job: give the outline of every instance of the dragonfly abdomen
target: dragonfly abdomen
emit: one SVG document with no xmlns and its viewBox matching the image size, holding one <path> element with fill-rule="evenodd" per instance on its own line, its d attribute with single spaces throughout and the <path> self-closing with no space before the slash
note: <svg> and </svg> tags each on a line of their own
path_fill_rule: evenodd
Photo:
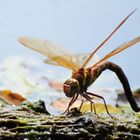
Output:
<svg viewBox="0 0 140 140">
<path fill-rule="evenodd" d="M 124 92 L 132 108 L 135 112 L 139 112 L 140 110 L 140 108 L 137 104 L 134 98 L 130 87 L 129 82 L 126 76 L 121 68 L 117 65 L 111 62 L 105 62 L 99 65 L 98 66 L 99 70 L 98 68 L 98 74 L 100 75 L 103 71 L 107 70 L 107 69 L 112 71 L 115 72 L 115 73 L 122 84 L 123 88 L 124 88 Z"/>
</svg>

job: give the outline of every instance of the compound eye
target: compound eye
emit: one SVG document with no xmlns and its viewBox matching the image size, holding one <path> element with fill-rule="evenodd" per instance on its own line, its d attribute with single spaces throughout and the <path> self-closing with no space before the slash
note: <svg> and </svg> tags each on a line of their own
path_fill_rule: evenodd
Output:
<svg viewBox="0 0 140 140">
<path fill-rule="evenodd" d="M 71 84 L 69 80 L 68 80 L 64 83 L 63 88 L 63 90 L 66 96 L 69 97 L 73 97 L 71 86 Z"/>
<path fill-rule="evenodd" d="M 79 84 L 77 80 L 73 79 L 70 79 L 66 81 L 63 86 L 64 93 L 65 93 L 67 97 L 73 97 L 78 91 L 79 93 Z"/>
</svg>

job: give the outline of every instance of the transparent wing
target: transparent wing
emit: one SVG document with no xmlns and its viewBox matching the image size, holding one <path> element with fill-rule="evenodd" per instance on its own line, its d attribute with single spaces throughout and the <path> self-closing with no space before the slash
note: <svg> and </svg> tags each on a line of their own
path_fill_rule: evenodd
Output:
<svg viewBox="0 0 140 140">
<path fill-rule="evenodd" d="M 75 54 L 72 56 L 70 56 L 72 57 L 68 59 L 70 59 L 75 63 L 77 64 L 81 67 L 83 65 L 83 61 L 84 63 L 86 59 L 87 61 L 87 58 L 91 55 L 88 53 L 84 53 L 86 54 L 80 53 L 79 54 Z M 91 67 L 91 63 L 92 65 L 99 61 L 99 57 L 95 54 L 89 64 Z M 45 63 L 53 65 L 60 65 L 54 61 L 53 60 L 48 58 L 48 59 L 45 60 Z"/>
<path fill-rule="evenodd" d="M 119 46 L 111 52 L 104 57 L 99 61 L 89 68 L 92 68 L 104 61 L 117 54 L 126 49 L 139 42 L 140 42 L 140 36 L 135 38 L 134 39 L 123 44 Z"/>
<path fill-rule="evenodd" d="M 115 29 L 102 43 L 95 49 L 87 59 L 83 64 L 82 67 L 84 68 L 92 58 L 98 50 L 102 47 L 103 47 L 103 46 L 112 36 L 125 22 L 136 10 L 136 9 L 133 11 L 123 20 L 122 21 Z"/>
<path fill-rule="evenodd" d="M 72 58 L 73 58 L 73 54 L 64 48 L 50 42 L 46 40 L 44 41 L 45 40 L 36 39 L 28 37 L 22 37 L 18 39 L 19 42 L 27 47 L 32 49 L 43 54 L 49 58 L 49 61 L 53 61 L 53 63 L 61 66 L 65 67 L 74 71 L 78 70 L 81 67 L 77 64 L 79 63 L 74 62 Z"/>
</svg>

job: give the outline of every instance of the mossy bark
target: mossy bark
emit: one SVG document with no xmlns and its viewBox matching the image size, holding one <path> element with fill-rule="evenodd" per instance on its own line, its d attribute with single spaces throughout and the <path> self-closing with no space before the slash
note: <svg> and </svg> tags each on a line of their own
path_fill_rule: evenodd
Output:
<svg viewBox="0 0 140 140">
<path fill-rule="evenodd" d="M 34 103 L 26 102 L 15 108 L 17 109 L 9 108 L 5 107 L 0 109 L 0 140 L 18 140 L 27 139 L 36 140 L 41 139 L 39 140 L 50 139 L 62 139 L 60 140 L 66 139 L 70 139 L 75 140 L 80 139 L 80 140 L 84 139 L 89 140 L 87 139 L 104 140 L 113 140 L 111 139 L 119 140 L 123 140 L 129 139 L 131 140 L 140 139 L 140 113 L 128 114 L 124 114 L 114 115 L 114 119 L 109 116 L 104 114 L 98 116 L 93 113 L 85 113 L 81 114 L 76 108 L 73 108 L 69 114 L 67 114 L 56 116 L 50 115 L 46 109 L 45 110 L 44 102 L 40 101 Z"/>
</svg>

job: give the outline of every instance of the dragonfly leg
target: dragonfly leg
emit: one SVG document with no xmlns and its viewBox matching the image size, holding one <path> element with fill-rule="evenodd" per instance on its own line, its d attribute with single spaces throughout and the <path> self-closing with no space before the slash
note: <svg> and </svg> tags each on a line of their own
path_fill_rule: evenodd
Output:
<svg viewBox="0 0 140 140">
<path fill-rule="evenodd" d="M 63 114 L 70 111 L 69 110 L 69 109 L 72 105 L 77 99 L 79 95 L 79 92 L 77 95 L 72 97 L 71 101 L 69 103 L 67 108 L 64 112 Z"/>
<path fill-rule="evenodd" d="M 97 115 L 96 110 L 95 104 L 92 99 L 92 97 L 91 99 L 88 95 L 84 94 L 83 93 L 83 97 L 89 101 L 90 101 L 91 105 L 91 113 L 92 111 L 92 104 L 94 108 L 94 112 L 96 116 Z"/>
<path fill-rule="evenodd" d="M 83 105 L 84 101 L 82 97 L 84 96 L 81 96 L 81 103 L 79 109 L 79 113 Z"/>
<path fill-rule="evenodd" d="M 102 99 L 104 103 L 107 114 L 113 118 L 113 117 L 109 112 L 105 99 L 101 96 L 93 93 L 88 92 L 84 92 L 87 93 L 89 95 L 91 95 Z"/>
<path fill-rule="evenodd" d="M 95 103 L 93 102 L 94 103 L 90 102 L 91 108 L 91 112 L 93 112 L 93 108 L 94 108 L 94 112 L 96 115 L 96 112 Z M 92 98 L 92 100 L 93 100 L 93 99 Z"/>
</svg>

